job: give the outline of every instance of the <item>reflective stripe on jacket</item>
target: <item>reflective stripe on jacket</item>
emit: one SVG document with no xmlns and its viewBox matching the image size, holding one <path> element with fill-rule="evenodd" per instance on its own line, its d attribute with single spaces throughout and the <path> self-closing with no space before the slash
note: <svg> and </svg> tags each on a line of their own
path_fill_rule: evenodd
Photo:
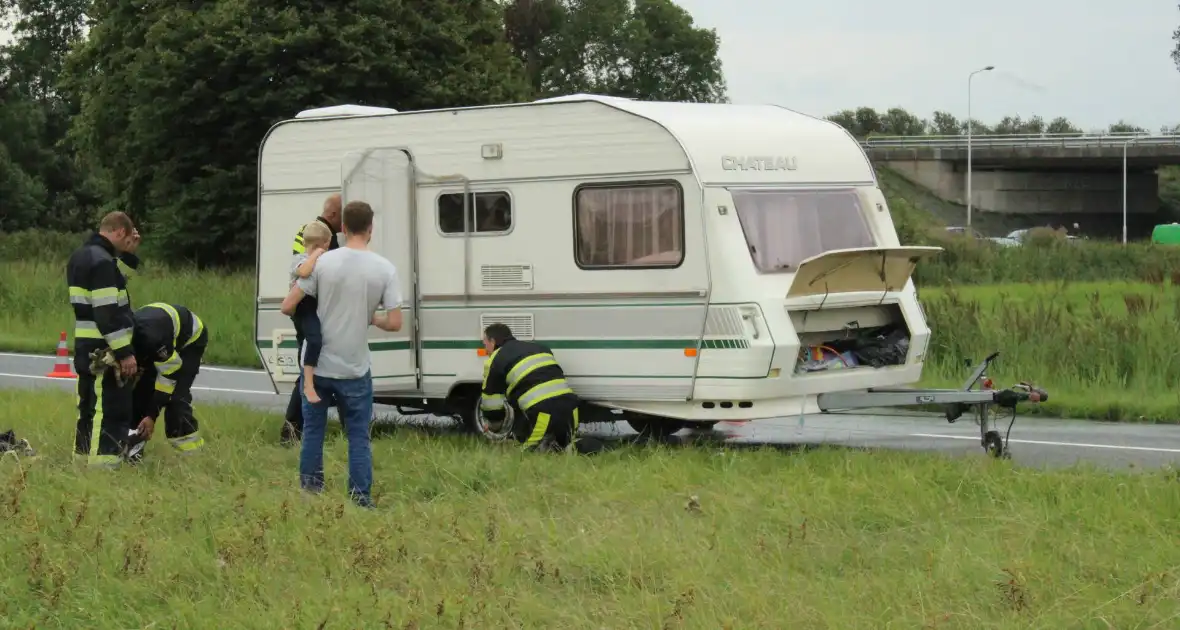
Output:
<svg viewBox="0 0 1180 630">
<path fill-rule="evenodd" d="M 184 306 L 161 303 L 151 303 L 135 311 L 135 324 L 134 345 L 137 359 L 143 363 L 153 362 L 157 374 L 154 386 L 155 393 L 152 412 L 156 412 L 168 402 L 175 389 L 178 373 L 183 365 L 179 352 L 200 339 L 205 331 L 205 324 L 196 314 Z M 152 418 L 156 413 L 148 413 Z"/>
<path fill-rule="evenodd" d="M 509 339 L 496 349 L 485 363 L 484 377 L 481 395 L 480 408 L 488 417 L 497 417 L 501 415 L 506 404 L 511 403 L 524 412 L 547 400 L 560 396 L 575 395 L 565 378 L 564 373 L 549 348 L 539 343 L 514 339 Z"/>
<path fill-rule="evenodd" d="M 139 260 L 134 254 L 126 253 L 118 255 L 112 243 L 100 234 L 94 232 L 69 258 L 66 270 L 69 300 L 75 317 L 74 354 L 86 361 L 92 351 L 109 346 L 117 359 L 122 359 L 132 354 L 132 339 L 134 319 L 124 271 L 138 268 Z"/>
</svg>

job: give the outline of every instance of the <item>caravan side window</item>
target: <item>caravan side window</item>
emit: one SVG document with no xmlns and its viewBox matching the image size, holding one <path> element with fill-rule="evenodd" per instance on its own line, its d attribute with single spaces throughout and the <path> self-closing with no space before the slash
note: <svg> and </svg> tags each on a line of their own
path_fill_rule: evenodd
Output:
<svg viewBox="0 0 1180 630">
<path fill-rule="evenodd" d="M 574 192 L 575 260 L 579 267 L 586 269 L 629 268 L 676 268 L 684 261 L 684 212 L 682 188 L 673 182 L 581 186 Z"/>
<path fill-rule="evenodd" d="M 507 191 L 468 193 L 468 228 L 472 234 L 506 234 L 512 230 L 513 222 L 512 200 Z M 464 231 L 464 221 L 463 212 L 464 206 L 463 193 L 445 193 L 439 195 L 437 202 L 438 228 L 443 235 L 462 235 Z"/>
</svg>

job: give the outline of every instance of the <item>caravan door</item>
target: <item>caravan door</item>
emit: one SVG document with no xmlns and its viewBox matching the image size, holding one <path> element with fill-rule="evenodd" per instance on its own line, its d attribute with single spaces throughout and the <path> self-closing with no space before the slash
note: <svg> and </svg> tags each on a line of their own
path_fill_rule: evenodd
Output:
<svg viewBox="0 0 1180 630">
<path fill-rule="evenodd" d="M 374 209 L 374 229 L 369 248 L 391 261 L 396 267 L 402 284 L 403 304 L 403 328 L 395 334 L 374 327 L 369 328 L 369 345 L 372 356 L 372 379 L 375 393 L 406 393 L 420 391 L 419 372 L 417 309 L 418 304 L 416 243 L 413 236 L 416 232 L 415 220 L 416 180 L 412 158 L 408 152 L 397 148 L 372 148 L 347 154 L 342 164 L 342 200 L 345 205 L 352 201 L 366 201 Z"/>
</svg>

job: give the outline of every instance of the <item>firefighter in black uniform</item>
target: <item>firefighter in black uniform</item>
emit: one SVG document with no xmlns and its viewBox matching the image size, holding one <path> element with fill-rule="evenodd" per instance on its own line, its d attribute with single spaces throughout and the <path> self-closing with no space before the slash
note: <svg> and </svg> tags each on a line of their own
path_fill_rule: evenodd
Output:
<svg viewBox="0 0 1180 630">
<path fill-rule="evenodd" d="M 292 389 L 285 417 L 285 422 L 281 431 L 280 439 L 282 443 L 289 444 L 301 439 L 303 423 L 302 410 L 302 398 L 299 386 Z M 328 226 L 332 235 L 328 247 L 329 251 L 339 248 L 338 235 L 341 229 L 342 207 L 342 198 L 340 194 L 332 194 L 325 200 L 321 215 L 315 219 Z M 292 250 L 292 256 L 303 255 L 306 251 L 303 239 L 303 231 L 305 226 L 301 226 L 294 239 Z M 303 337 L 297 333 L 296 340 L 298 349 L 303 347 Z"/>
<path fill-rule="evenodd" d="M 506 325 L 494 322 L 485 329 L 482 341 L 490 357 L 486 364 L 479 410 L 486 419 L 499 423 L 504 417 L 506 404 L 511 404 L 524 413 L 527 418 L 522 431 L 514 431 L 517 440 L 523 443 L 525 449 L 544 451 L 566 450 L 573 444 L 579 421 L 579 400 L 565 379 L 564 373 L 549 349 L 539 343 L 517 340 Z"/>
<path fill-rule="evenodd" d="M 130 218 L 123 212 L 111 212 L 102 219 L 97 230 L 69 258 L 66 271 L 69 298 L 75 318 L 74 343 L 74 366 L 77 374 L 78 416 L 75 441 L 75 455 L 85 457 L 90 466 L 117 467 L 125 453 L 125 444 L 132 424 L 133 387 L 121 385 L 122 378 L 131 378 L 138 372 L 132 345 L 134 321 L 125 275 L 138 267 L 139 261 L 135 253 L 139 243 L 139 234 Z M 91 352 L 109 349 L 118 363 L 117 369 L 108 369 L 97 379 L 91 370 Z"/>
<path fill-rule="evenodd" d="M 130 453 L 138 462 L 144 443 L 152 437 L 159 414 L 164 413 L 165 435 L 172 447 L 183 454 L 191 454 L 205 445 L 193 412 L 191 389 L 208 343 L 208 332 L 202 320 L 187 307 L 163 303 L 151 303 L 135 311 L 134 349 L 144 371 L 135 388 L 135 419 L 139 421 L 136 435 L 130 439 Z"/>
</svg>

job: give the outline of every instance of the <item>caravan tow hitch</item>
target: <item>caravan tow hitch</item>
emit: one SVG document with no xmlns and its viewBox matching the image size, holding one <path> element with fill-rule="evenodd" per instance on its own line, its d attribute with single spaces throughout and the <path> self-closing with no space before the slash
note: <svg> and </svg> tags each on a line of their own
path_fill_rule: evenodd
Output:
<svg viewBox="0 0 1180 630">
<path fill-rule="evenodd" d="M 828 411 L 904 406 L 921 406 L 940 405 L 944 407 L 947 421 L 954 424 L 968 409 L 973 408 L 980 428 L 981 446 L 991 455 L 998 458 L 1010 458 L 1008 439 L 1017 416 L 1016 407 L 1023 402 L 1040 403 L 1048 400 L 1048 392 L 1025 381 L 1002 390 L 993 389 L 991 380 L 987 375 L 988 369 L 999 355 L 998 350 L 985 358 L 972 373 L 961 390 L 944 389 L 885 388 L 862 391 L 821 394 L 816 401 L 821 410 Z M 1002 436 L 992 417 L 992 406 L 1011 410 L 1011 420 Z"/>
</svg>

